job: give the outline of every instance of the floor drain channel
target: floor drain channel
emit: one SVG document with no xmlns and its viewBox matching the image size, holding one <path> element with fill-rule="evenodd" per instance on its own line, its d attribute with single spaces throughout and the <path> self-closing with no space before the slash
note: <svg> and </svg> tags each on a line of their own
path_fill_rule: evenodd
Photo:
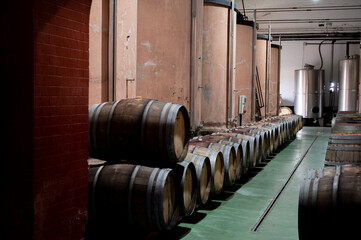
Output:
<svg viewBox="0 0 361 240">
<path fill-rule="evenodd" d="M 308 153 L 310 149 L 316 140 L 317 140 L 318 136 L 317 135 L 302 157 L 297 163 L 293 169 L 290 175 L 285 182 L 280 190 L 275 197 L 270 203 L 260 218 L 257 222 L 252 229 L 253 232 L 257 231 L 265 219 L 266 217 L 270 212 L 276 202 L 293 176 L 299 166 Z"/>
</svg>

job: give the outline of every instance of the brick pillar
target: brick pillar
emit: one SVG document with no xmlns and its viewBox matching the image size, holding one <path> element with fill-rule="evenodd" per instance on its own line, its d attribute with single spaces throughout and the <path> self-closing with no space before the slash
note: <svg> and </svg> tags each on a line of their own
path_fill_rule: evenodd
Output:
<svg viewBox="0 0 361 240">
<path fill-rule="evenodd" d="M 5 174 L 2 183 L 7 183 L 4 188 L 5 204 L 1 204 L 6 216 L 2 218 L 2 226 L 5 230 L 5 239 L 82 239 L 87 221 L 87 202 L 88 196 L 87 187 L 88 128 L 89 42 L 89 16 L 91 0 L 58 0 L 6 1 L 1 23 L 7 31 L 6 37 L 7 45 L 1 47 L 7 68 L 4 73 L 7 80 L 5 84 L 8 95 L 5 111 L 10 116 L 5 120 L 6 127 L 5 138 L 10 140 L 5 144 Z"/>
</svg>

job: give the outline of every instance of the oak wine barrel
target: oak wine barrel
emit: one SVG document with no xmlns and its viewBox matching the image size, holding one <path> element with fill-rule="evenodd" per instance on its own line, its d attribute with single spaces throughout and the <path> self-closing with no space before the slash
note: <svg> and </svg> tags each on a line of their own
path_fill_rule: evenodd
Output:
<svg viewBox="0 0 361 240">
<path fill-rule="evenodd" d="M 211 167 L 211 193 L 214 194 L 218 194 L 222 192 L 224 183 L 224 159 L 223 154 L 222 152 L 218 150 L 214 150 L 209 148 L 196 146 L 190 146 L 189 151 L 190 152 L 194 154 L 195 154 L 208 157 L 210 161 Z"/>
<path fill-rule="evenodd" d="M 148 99 L 124 99 L 114 102 L 107 102 L 93 105 L 89 111 L 89 156 L 113 162 L 122 159 L 131 160 L 138 163 L 139 159 L 146 160 L 146 162 L 139 162 L 152 165 L 167 165 L 174 163 L 183 161 L 187 153 L 190 134 L 190 125 L 188 113 L 185 107 L 181 105 Z"/>
<path fill-rule="evenodd" d="M 170 230 L 176 225 L 179 214 L 178 190 L 175 184 L 173 169 L 163 169 L 147 167 L 139 165 L 123 164 L 115 164 L 91 168 L 88 170 L 89 196 L 89 213 L 91 219 L 100 225 L 107 226 L 135 226 L 158 231 L 161 230 Z"/>
<path fill-rule="evenodd" d="M 361 164 L 361 135 L 342 135 L 332 134 L 330 137 L 327 148 L 325 160 L 325 165 L 351 164 Z"/>
<path fill-rule="evenodd" d="M 184 216 L 188 216 L 192 215 L 195 209 L 197 201 L 197 179 L 196 170 L 194 164 L 191 162 L 185 161 L 183 161 L 177 164 L 183 166 L 183 171 L 180 184 L 180 189 L 182 196 L 180 199 L 180 215 Z"/>
<path fill-rule="evenodd" d="M 242 143 L 244 140 L 248 141 L 250 148 L 250 155 L 248 169 L 254 168 L 256 164 L 257 158 L 257 147 L 255 138 L 249 138 L 243 137 L 243 138 L 236 136 L 238 137 L 230 137 L 229 136 L 228 141 L 238 143 Z"/>
<path fill-rule="evenodd" d="M 209 148 L 215 150 L 221 151 L 223 155 L 224 161 L 224 184 L 227 186 L 232 185 L 235 183 L 236 177 L 236 154 L 234 146 L 222 144 L 216 142 L 217 140 L 216 138 L 206 137 L 193 141 L 192 141 L 188 144 L 191 146 L 200 146 Z"/>
<path fill-rule="evenodd" d="M 361 175 L 341 175 L 343 174 L 329 177 L 306 179 L 302 182 L 299 195 L 298 224 L 299 240 L 310 239 L 353 239 L 359 235 L 359 222 L 355 218 L 361 214 Z"/>
<path fill-rule="evenodd" d="M 210 161 L 208 157 L 190 153 L 188 152 L 184 161 L 192 162 L 195 165 L 197 178 L 197 204 L 203 204 L 207 203 L 208 200 L 210 195 L 211 183 L 211 168 Z"/>
<path fill-rule="evenodd" d="M 359 165 L 348 164 L 344 165 L 324 166 L 323 168 L 315 169 L 309 169 L 308 172 L 307 178 L 314 178 L 327 177 L 331 177 L 337 175 L 361 175 L 361 166 Z"/>
</svg>

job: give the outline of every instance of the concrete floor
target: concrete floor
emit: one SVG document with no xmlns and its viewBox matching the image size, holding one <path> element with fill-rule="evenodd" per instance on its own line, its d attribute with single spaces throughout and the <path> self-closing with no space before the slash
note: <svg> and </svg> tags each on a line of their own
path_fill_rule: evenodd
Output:
<svg viewBox="0 0 361 240">
<path fill-rule="evenodd" d="M 330 128 L 312 127 L 305 127 L 297 133 L 297 137 L 251 172 L 248 177 L 243 179 L 230 189 L 225 189 L 224 193 L 215 197 L 208 203 L 196 211 L 191 217 L 185 218 L 181 222 L 168 237 L 178 239 L 193 240 L 205 239 L 209 240 L 232 239 L 283 240 L 293 240 L 298 239 L 298 199 L 300 183 L 307 175 L 308 169 L 323 167 L 328 138 L 330 134 Z M 259 222 L 265 212 L 269 213 Z M 293 171 L 298 164 L 298 167 L 290 179 Z"/>
</svg>

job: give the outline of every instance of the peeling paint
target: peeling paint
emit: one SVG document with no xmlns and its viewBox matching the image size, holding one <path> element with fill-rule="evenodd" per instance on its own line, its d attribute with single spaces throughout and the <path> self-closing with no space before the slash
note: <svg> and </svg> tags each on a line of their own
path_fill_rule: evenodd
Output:
<svg viewBox="0 0 361 240">
<path fill-rule="evenodd" d="M 89 24 L 90 27 L 94 33 L 96 33 L 100 32 L 100 26 L 99 26 L 96 24 Z"/>
<path fill-rule="evenodd" d="M 148 60 L 145 64 L 144 62 L 144 66 L 153 66 L 153 67 L 158 65 L 152 60 Z"/>
<path fill-rule="evenodd" d="M 148 52 L 151 53 L 152 53 L 151 47 L 151 43 L 148 41 L 141 43 L 141 45 L 146 47 Z"/>
</svg>

